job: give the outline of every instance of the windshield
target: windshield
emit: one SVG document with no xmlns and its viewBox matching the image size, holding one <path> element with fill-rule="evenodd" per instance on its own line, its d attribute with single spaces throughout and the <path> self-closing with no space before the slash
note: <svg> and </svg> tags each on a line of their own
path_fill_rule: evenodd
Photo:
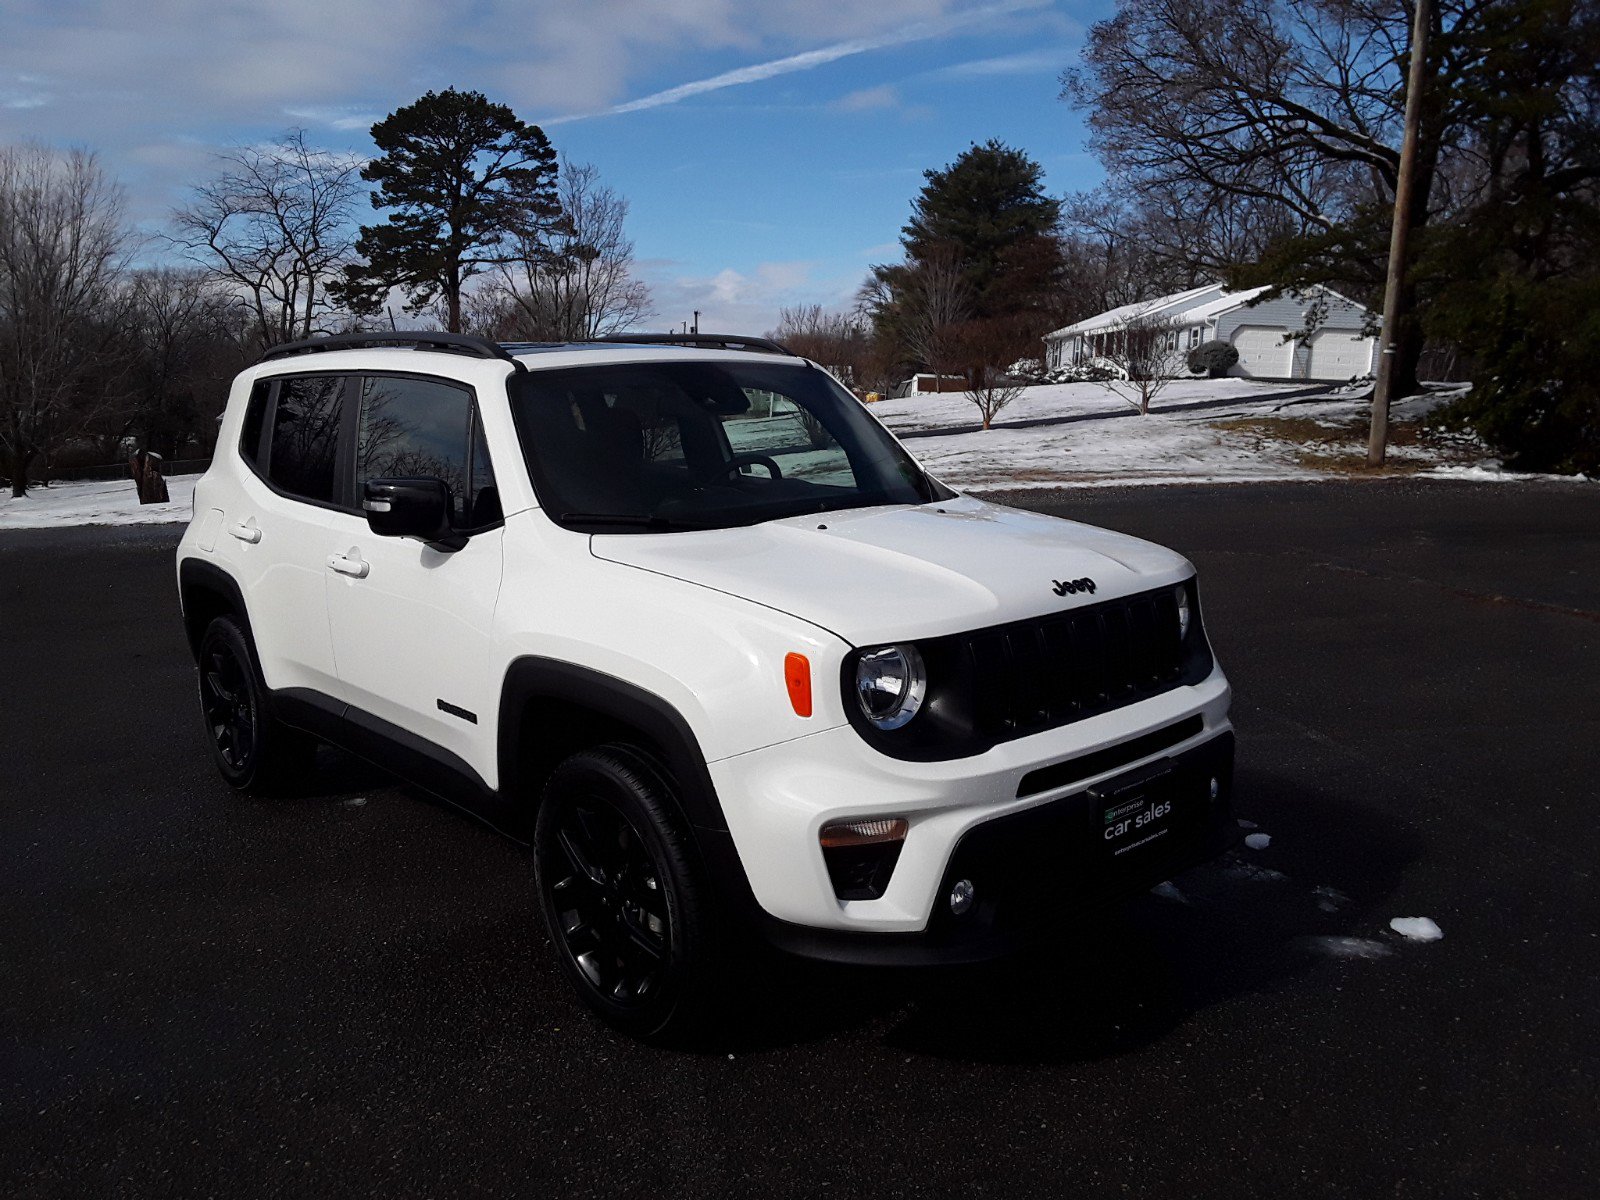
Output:
<svg viewBox="0 0 1600 1200">
<path fill-rule="evenodd" d="M 562 525 L 608 532 L 663 532 L 745 525 L 781 517 L 871 505 L 916 504 L 949 497 L 863 409 L 861 403 L 820 370 L 802 363 L 672 361 L 630 363 L 532 372 L 511 377 L 512 405 L 524 453 L 543 508 Z"/>
</svg>

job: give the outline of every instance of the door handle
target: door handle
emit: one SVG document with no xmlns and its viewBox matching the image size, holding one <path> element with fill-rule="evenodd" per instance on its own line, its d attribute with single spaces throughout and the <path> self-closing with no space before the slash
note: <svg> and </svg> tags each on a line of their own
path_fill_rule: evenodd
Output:
<svg viewBox="0 0 1600 1200">
<path fill-rule="evenodd" d="M 327 561 L 330 568 L 339 573 L 356 578 L 365 578 L 369 574 L 370 564 L 360 558 L 358 551 L 353 548 L 348 555 L 338 554 L 330 555 Z"/>
<path fill-rule="evenodd" d="M 237 539 L 250 544 L 258 544 L 262 538 L 262 530 L 254 524 L 253 522 L 232 524 L 229 528 L 230 535 Z"/>
</svg>

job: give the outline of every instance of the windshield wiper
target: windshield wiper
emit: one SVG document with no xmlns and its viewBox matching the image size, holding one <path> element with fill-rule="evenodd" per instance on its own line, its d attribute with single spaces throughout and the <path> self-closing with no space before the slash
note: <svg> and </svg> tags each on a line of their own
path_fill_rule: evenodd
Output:
<svg viewBox="0 0 1600 1200">
<path fill-rule="evenodd" d="M 560 515 L 561 522 L 583 524 L 606 524 L 663 530 L 704 530 L 706 526 L 653 514 L 609 514 L 568 512 Z"/>
</svg>

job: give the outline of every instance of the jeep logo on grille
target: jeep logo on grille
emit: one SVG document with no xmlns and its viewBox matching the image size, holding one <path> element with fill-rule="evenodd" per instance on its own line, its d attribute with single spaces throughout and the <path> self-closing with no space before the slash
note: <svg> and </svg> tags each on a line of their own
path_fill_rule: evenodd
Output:
<svg viewBox="0 0 1600 1200">
<path fill-rule="evenodd" d="M 1059 596 L 1086 592 L 1092 595 L 1096 590 L 1096 585 L 1092 578 L 1085 577 L 1074 580 L 1066 581 L 1052 581 L 1054 593 Z"/>
</svg>

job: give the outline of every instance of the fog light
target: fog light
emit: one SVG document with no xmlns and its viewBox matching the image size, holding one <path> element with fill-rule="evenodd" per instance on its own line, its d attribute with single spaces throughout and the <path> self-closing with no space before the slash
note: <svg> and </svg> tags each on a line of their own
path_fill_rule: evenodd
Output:
<svg viewBox="0 0 1600 1200">
<path fill-rule="evenodd" d="M 873 900 L 883 896 L 903 846 L 910 825 L 904 818 L 871 818 L 830 823 L 819 832 L 822 853 L 837 897 L 842 900 Z"/>
<path fill-rule="evenodd" d="M 1220 794 L 1220 785 L 1219 781 L 1216 777 L 1212 777 L 1210 781 L 1210 798 L 1214 801 L 1218 799 Z"/>
<path fill-rule="evenodd" d="M 970 909 L 975 899 L 975 888 L 972 882 L 966 879 L 962 879 L 955 882 L 949 896 L 950 909 L 954 915 L 960 916 Z"/>
</svg>

